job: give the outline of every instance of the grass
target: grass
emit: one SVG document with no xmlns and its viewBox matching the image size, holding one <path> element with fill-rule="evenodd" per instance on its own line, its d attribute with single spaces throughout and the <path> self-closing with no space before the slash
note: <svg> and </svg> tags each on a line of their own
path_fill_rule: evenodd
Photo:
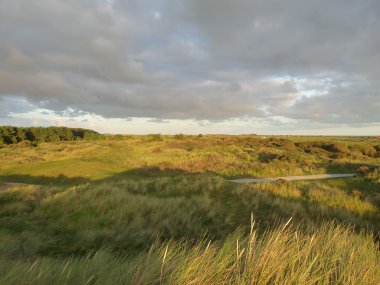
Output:
<svg viewBox="0 0 380 285">
<path fill-rule="evenodd" d="M 327 151 L 325 146 L 331 142 L 307 142 L 295 140 L 295 144 L 289 140 L 272 138 L 268 139 L 245 136 L 238 137 L 228 136 L 206 136 L 200 137 L 192 136 L 179 139 L 172 137 L 165 137 L 158 141 L 152 141 L 149 137 L 139 136 L 133 136 L 123 139 L 111 139 L 99 141 L 92 141 L 45 143 L 35 147 L 18 148 L 14 147 L 7 147 L 0 149 L 0 160 L 2 164 L 0 171 L 0 176 L 19 175 L 56 177 L 62 175 L 68 178 L 80 177 L 90 180 L 97 180 L 134 170 L 149 167 L 167 171 L 180 170 L 184 172 L 197 173 L 211 172 L 226 177 L 236 177 L 249 176 L 262 177 L 307 174 L 314 174 L 343 171 L 353 171 L 361 164 L 371 164 L 379 165 L 379 158 L 372 158 L 352 150 L 348 153 L 339 154 Z M 356 142 L 350 141 L 351 145 L 368 144 L 360 140 Z"/>
<path fill-rule="evenodd" d="M 51 143 L 40 144 L 36 147 L 15 148 L 11 146 L 0 148 L 0 182 L 18 182 L 31 183 L 0 190 L 0 284 L 379 284 L 380 180 L 380 158 L 353 151 L 352 145 L 377 145 L 372 138 L 304 138 L 263 138 L 252 136 L 152 136 L 110 137 L 106 140 Z M 305 181 L 240 185 L 229 182 L 225 178 L 250 176 L 261 177 L 283 175 L 351 172 L 363 165 L 369 166 L 370 172 L 352 178 L 316 181 Z M 330 148 L 330 144 L 346 144 L 346 148 Z"/>
<path fill-rule="evenodd" d="M 53 259 L 45 257 L 26 261 L 11 261 L 4 258 L 0 258 L 0 284 L 145 284 L 376 284 L 380 281 L 379 268 L 379 252 L 371 237 L 363 233 L 355 234 L 352 230 L 332 224 L 325 224 L 318 229 L 309 228 L 306 232 L 286 222 L 261 235 L 253 228 L 247 236 L 238 231 L 232 234 L 222 243 L 203 240 L 191 245 L 185 242 L 170 241 L 160 245 L 155 245 L 148 251 L 132 257 L 116 256 L 106 250 L 101 250 L 83 257 Z"/>
</svg>

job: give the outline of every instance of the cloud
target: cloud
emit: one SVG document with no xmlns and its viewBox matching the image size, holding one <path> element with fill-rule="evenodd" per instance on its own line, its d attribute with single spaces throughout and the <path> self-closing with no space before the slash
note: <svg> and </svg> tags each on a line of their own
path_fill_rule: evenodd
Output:
<svg viewBox="0 0 380 285">
<path fill-rule="evenodd" d="M 0 119 L 10 118 L 10 114 L 17 113 L 23 113 L 31 111 L 36 108 L 24 99 L 10 96 L 1 96 L 0 99 Z"/>
<path fill-rule="evenodd" d="M 380 2 L 375 0 L 323 0 L 319 1 L 303 0 L 282 1 L 278 0 L 229 0 L 133 1 L 44 0 L 36 1 L 21 1 L 3 0 L 0 5 L 0 113 L 4 117 L 11 113 L 25 112 L 19 99 L 36 108 L 50 109 L 58 115 L 69 110 L 112 118 L 148 117 L 159 123 L 169 119 L 224 120 L 235 118 L 261 118 L 276 124 L 275 117 L 326 124 L 368 124 L 380 122 L 380 68 L 380 33 Z M 14 98 L 13 105 L 9 105 L 9 97 Z"/>
<path fill-rule="evenodd" d="M 150 118 L 152 119 L 148 119 L 147 122 L 152 123 L 156 123 L 161 124 L 163 123 L 167 124 L 171 122 L 168 120 L 164 120 L 157 118 Z"/>
</svg>

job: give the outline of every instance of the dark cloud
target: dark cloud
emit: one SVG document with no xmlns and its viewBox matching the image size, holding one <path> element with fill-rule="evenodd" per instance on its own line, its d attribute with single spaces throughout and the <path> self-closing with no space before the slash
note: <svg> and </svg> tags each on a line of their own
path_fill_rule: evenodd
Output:
<svg viewBox="0 0 380 285">
<path fill-rule="evenodd" d="M 0 96 L 0 119 L 9 118 L 11 114 L 18 113 L 23 113 L 34 110 L 35 108 L 36 107 L 29 103 L 24 99 L 20 98 L 11 96 Z"/>
<path fill-rule="evenodd" d="M 0 4 L 0 115 L 4 117 L 11 112 L 24 112 L 24 107 L 10 106 L 7 97 L 23 98 L 35 106 L 69 116 L 86 112 L 112 118 L 151 117 L 158 123 L 168 119 L 222 120 L 230 118 L 254 117 L 269 118 L 279 116 L 292 119 L 334 124 L 349 123 L 380 123 L 380 68 L 380 2 L 376 0 L 323 0 L 319 1 L 303 0 L 235 0 L 130 1 L 104 0 L 58 0 L 20 1 L 4 0 Z"/>
</svg>

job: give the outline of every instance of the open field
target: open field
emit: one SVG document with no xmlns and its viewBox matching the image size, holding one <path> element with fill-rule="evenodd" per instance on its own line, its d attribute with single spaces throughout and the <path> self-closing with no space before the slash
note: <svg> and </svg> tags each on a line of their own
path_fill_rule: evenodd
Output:
<svg viewBox="0 0 380 285">
<path fill-rule="evenodd" d="M 40 143 L 36 146 L 7 145 L 0 149 L 0 284 L 380 284 L 379 234 L 380 230 L 380 139 L 371 137 L 278 137 L 205 135 L 201 136 L 164 136 L 158 135 L 136 136 L 123 136 L 117 135 L 94 141 L 84 141 Z M 359 167 L 364 172 L 352 177 L 317 181 L 300 181 L 251 184 L 236 184 L 227 180 L 253 177 L 257 178 L 334 173 L 355 173 Z"/>
</svg>

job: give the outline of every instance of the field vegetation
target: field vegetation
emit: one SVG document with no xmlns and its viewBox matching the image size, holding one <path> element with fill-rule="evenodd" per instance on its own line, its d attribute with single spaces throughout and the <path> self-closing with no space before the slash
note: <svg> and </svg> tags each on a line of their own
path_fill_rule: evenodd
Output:
<svg viewBox="0 0 380 285">
<path fill-rule="evenodd" d="M 205 135 L 193 136 L 178 135 L 168 136 L 156 134 L 143 136 L 104 136 L 99 140 L 61 141 L 21 146 L 15 144 L 3 145 L 0 150 L 0 284 L 380 284 L 379 234 L 380 230 L 380 140 L 372 137 L 278 137 Z M 331 180 L 264 183 L 254 184 L 233 184 L 229 178 L 258 177 L 331 173 L 353 173 L 359 170 L 355 177 Z"/>
</svg>

